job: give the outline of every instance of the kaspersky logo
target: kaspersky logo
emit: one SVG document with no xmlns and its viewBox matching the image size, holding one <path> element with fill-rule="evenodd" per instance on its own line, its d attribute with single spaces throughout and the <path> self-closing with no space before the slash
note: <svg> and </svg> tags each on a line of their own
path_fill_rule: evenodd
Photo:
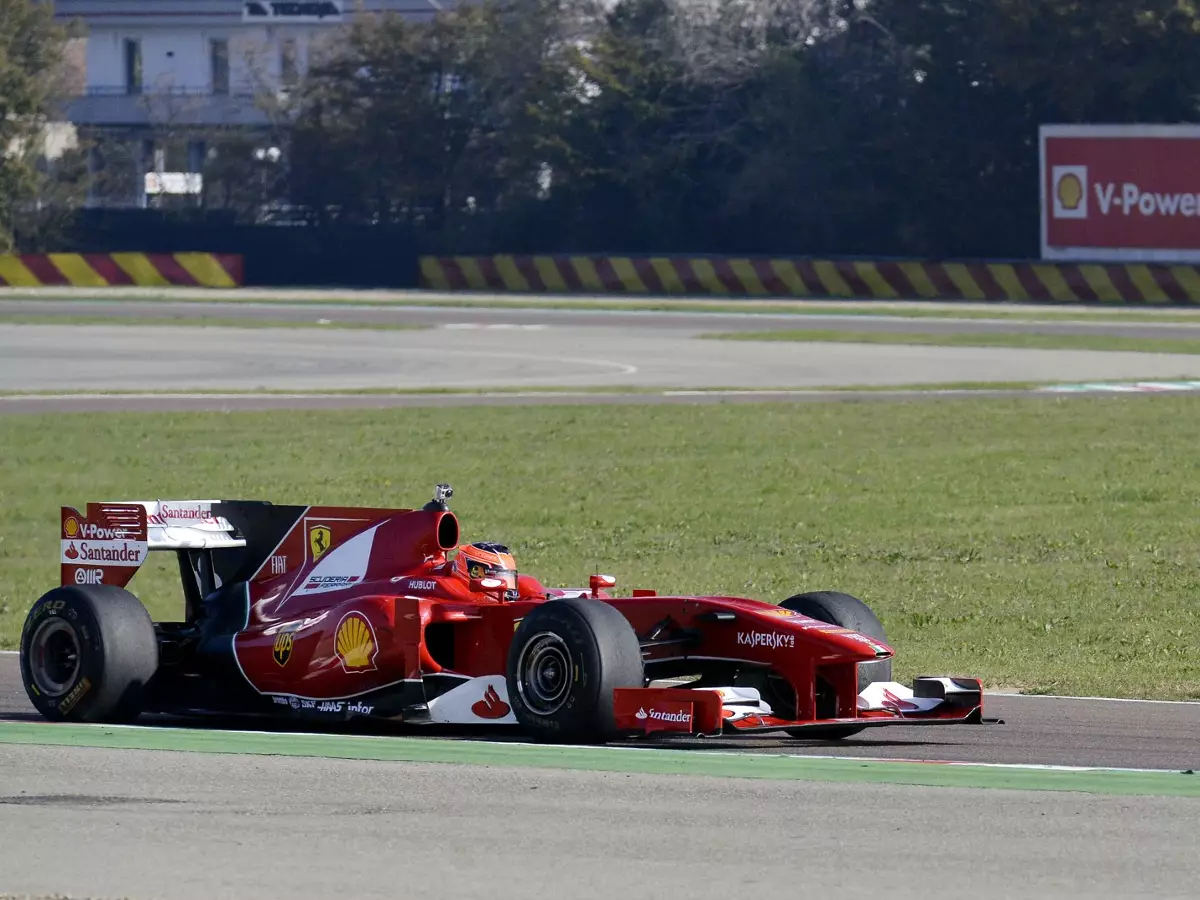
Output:
<svg viewBox="0 0 1200 900">
<path fill-rule="evenodd" d="M 1052 173 L 1052 185 L 1053 217 L 1059 219 L 1088 219 L 1088 204 L 1089 182 L 1088 167 L 1077 165 L 1053 166 Z"/>
</svg>

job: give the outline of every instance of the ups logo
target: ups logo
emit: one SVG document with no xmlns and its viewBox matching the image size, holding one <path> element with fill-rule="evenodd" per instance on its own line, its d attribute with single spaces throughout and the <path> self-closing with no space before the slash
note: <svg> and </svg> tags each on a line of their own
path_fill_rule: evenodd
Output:
<svg viewBox="0 0 1200 900">
<path fill-rule="evenodd" d="M 284 667 L 289 660 L 293 650 L 294 638 L 292 632 L 283 632 L 276 636 L 273 647 L 273 657 L 275 661 L 280 667 Z"/>
</svg>

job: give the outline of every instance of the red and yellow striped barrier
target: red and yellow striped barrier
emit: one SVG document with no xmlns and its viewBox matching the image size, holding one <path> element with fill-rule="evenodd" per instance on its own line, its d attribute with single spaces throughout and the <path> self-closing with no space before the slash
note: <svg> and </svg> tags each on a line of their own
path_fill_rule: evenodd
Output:
<svg viewBox="0 0 1200 900">
<path fill-rule="evenodd" d="M 1200 266 L 1153 264 L 949 263 L 899 261 L 895 262 L 706 257 L 507 256 L 480 257 L 421 257 L 421 287 L 445 291 L 465 290 L 568 293 L 670 295 L 712 295 L 821 298 L 910 299 L 1042 302 L 1098 302 L 1148 304 L 1200 304 Z"/>
<path fill-rule="evenodd" d="M 0 286 L 17 287 L 66 286 L 89 287 L 132 286 L 184 286 L 222 288 L 238 287 L 243 281 L 243 258 L 237 255 L 188 252 L 168 254 L 140 253 L 116 253 L 94 254 L 59 253 L 24 255 L 0 254 Z"/>
</svg>

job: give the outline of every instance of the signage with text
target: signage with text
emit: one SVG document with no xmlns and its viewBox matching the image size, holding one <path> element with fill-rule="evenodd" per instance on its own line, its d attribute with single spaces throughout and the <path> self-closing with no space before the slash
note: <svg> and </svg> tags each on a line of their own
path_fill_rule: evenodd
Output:
<svg viewBox="0 0 1200 900">
<path fill-rule="evenodd" d="M 1127 125 L 1123 126 L 1056 125 L 1040 128 L 1042 257 L 1055 260 L 1200 262 L 1200 126 Z"/>
<path fill-rule="evenodd" d="M 343 15 L 344 0 L 243 0 L 243 20 L 250 22 L 302 22 L 341 22 Z"/>
</svg>

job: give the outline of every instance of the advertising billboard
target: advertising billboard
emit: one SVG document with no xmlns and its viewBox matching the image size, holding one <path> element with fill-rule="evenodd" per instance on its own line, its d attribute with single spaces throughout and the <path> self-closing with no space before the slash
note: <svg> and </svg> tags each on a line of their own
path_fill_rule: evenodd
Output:
<svg viewBox="0 0 1200 900">
<path fill-rule="evenodd" d="M 1200 262 L 1200 126 L 1124 125 L 1047 125 L 1040 128 L 1041 228 L 1042 257 L 1049 260 Z"/>
</svg>

